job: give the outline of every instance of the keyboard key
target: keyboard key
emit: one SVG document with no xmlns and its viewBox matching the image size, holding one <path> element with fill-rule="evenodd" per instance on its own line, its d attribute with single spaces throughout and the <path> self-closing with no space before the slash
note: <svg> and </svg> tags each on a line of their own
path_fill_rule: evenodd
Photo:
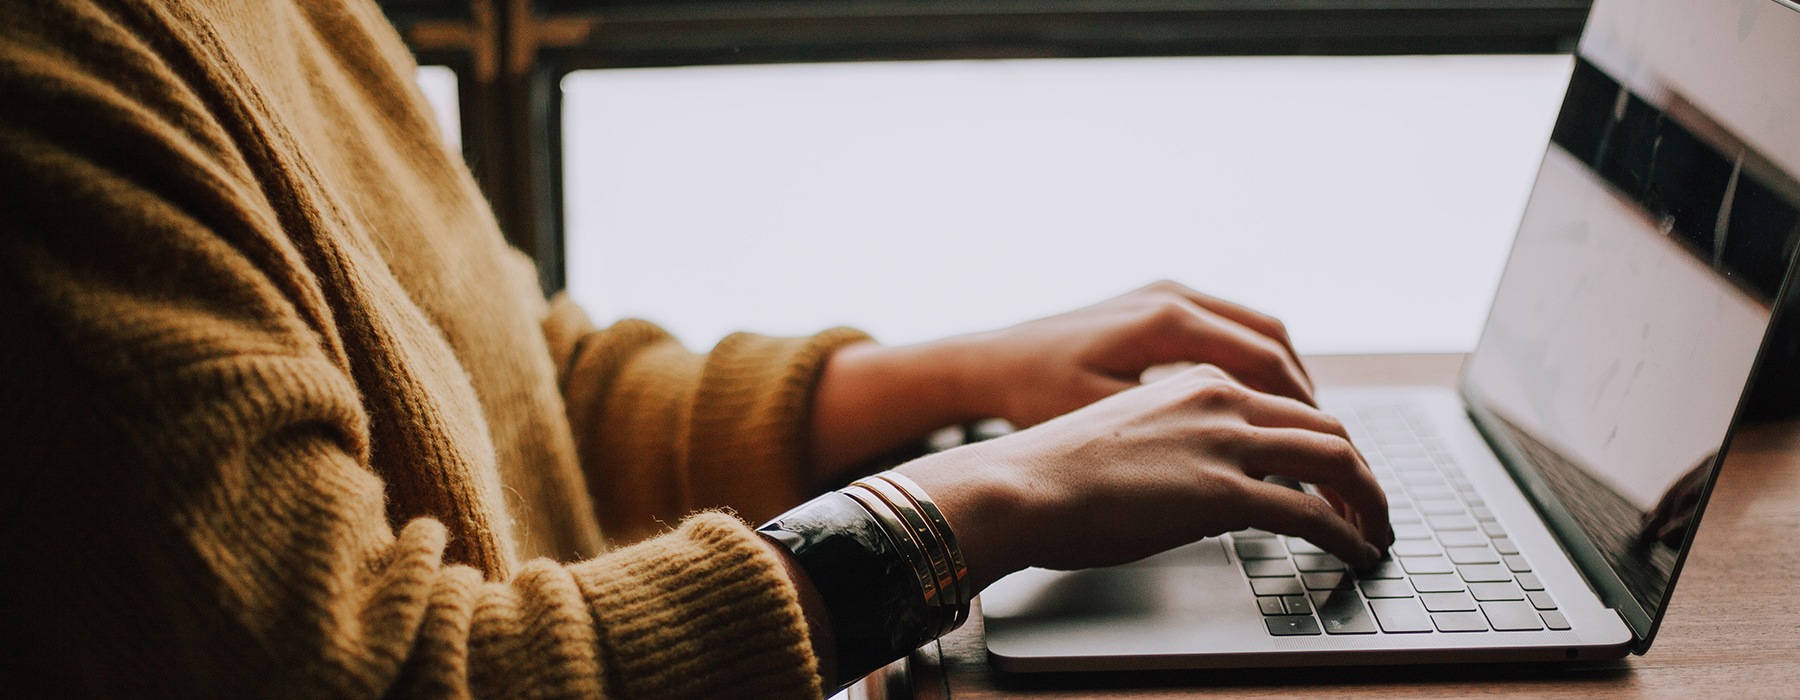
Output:
<svg viewBox="0 0 1800 700">
<path fill-rule="evenodd" d="M 1388 633 L 1416 633 L 1431 632 L 1434 626 L 1429 616 L 1416 600 L 1406 599 L 1383 599 L 1370 601 L 1370 606 L 1382 630 Z"/>
<path fill-rule="evenodd" d="M 1490 508 L 1483 506 L 1471 506 L 1470 513 L 1479 521 L 1486 522 L 1495 521 L 1496 519 Z"/>
<path fill-rule="evenodd" d="M 1413 596 L 1413 590 L 1411 584 L 1404 580 L 1362 580 L 1360 584 L 1360 589 L 1365 596 L 1372 599 L 1381 598 L 1404 598 Z"/>
<path fill-rule="evenodd" d="M 1401 559 L 1402 566 L 1408 574 L 1442 574 L 1451 573 L 1456 570 L 1446 557 L 1439 556 L 1434 557 L 1407 557 Z"/>
<path fill-rule="evenodd" d="M 1278 536 L 1274 533 L 1257 529 L 1252 528 L 1248 529 L 1231 532 L 1234 539 L 1239 540 L 1262 539 L 1269 539 Z"/>
<path fill-rule="evenodd" d="M 1399 562 L 1391 559 L 1384 559 L 1374 566 L 1358 572 L 1358 577 L 1365 580 L 1376 579 L 1398 579 L 1405 578 L 1406 574 Z"/>
<path fill-rule="evenodd" d="M 1314 555 L 1323 554 L 1324 550 L 1311 543 L 1299 538 L 1288 538 L 1287 541 L 1288 550 L 1295 555 Z"/>
<path fill-rule="evenodd" d="M 1546 627 L 1552 630 L 1570 630 L 1571 626 L 1563 614 L 1556 611 L 1544 611 L 1539 613 L 1544 622 Z"/>
<path fill-rule="evenodd" d="M 1460 500 L 1456 495 L 1454 490 L 1440 478 L 1433 478 L 1438 483 L 1430 484 L 1422 484 L 1414 485 L 1410 491 L 1413 498 L 1420 501 L 1457 503 L 1457 511 L 1461 510 Z"/>
<path fill-rule="evenodd" d="M 1464 547 L 1487 546 L 1489 542 L 1489 538 L 1481 532 L 1469 530 L 1463 531 L 1449 531 L 1437 533 L 1437 538 L 1444 547 Z"/>
<path fill-rule="evenodd" d="M 1289 614 L 1310 614 L 1312 611 L 1312 606 L 1309 599 L 1306 595 L 1288 595 L 1279 597 Z"/>
<path fill-rule="evenodd" d="M 1441 632 L 1483 632 L 1489 629 L 1487 618 L 1479 612 L 1447 612 L 1430 614 L 1435 627 Z"/>
<path fill-rule="evenodd" d="M 1456 567 L 1458 571 L 1465 581 L 1472 583 L 1491 582 L 1509 582 L 1513 580 L 1512 572 L 1505 567 L 1497 564 L 1474 564 Z"/>
<path fill-rule="evenodd" d="M 1305 593 L 1300 582 L 1292 578 L 1258 578 L 1249 580 L 1255 594 L 1260 596 L 1271 595 L 1299 595 Z"/>
<path fill-rule="evenodd" d="M 1455 530 L 1476 530 L 1476 522 L 1467 515 L 1448 515 L 1446 516 L 1433 516 L 1426 519 L 1427 524 L 1433 529 L 1441 532 Z"/>
<path fill-rule="evenodd" d="M 1492 543 L 1496 550 L 1503 555 L 1517 555 L 1521 553 L 1516 545 L 1511 539 L 1503 537 L 1493 539 Z"/>
<path fill-rule="evenodd" d="M 1268 578 L 1291 577 L 1297 574 L 1294 564 L 1284 559 L 1251 559 L 1243 561 L 1243 566 L 1247 575 L 1253 578 Z"/>
<path fill-rule="evenodd" d="M 1401 508 L 1389 508 L 1389 518 L 1391 523 L 1398 524 L 1414 524 L 1423 522 L 1422 518 L 1417 511 L 1408 506 Z"/>
<path fill-rule="evenodd" d="M 1504 555 L 1504 563 L 1508 569 L 1516 573 L 1529 573 L 1532 568 L 1522 555 Z"/>
<path fill-rule="evenodd" d="M 1265 616 L 1265 624 L 1272 636 L 1294 636 L 1317 635 L 1322 634 L 1315 619 L 1309 615 Z"/>
<path fill-rule="evenodd" d="M 1516 580 L 1519 586 L 1526 590 L 1544 590 L 1544 587 L 1537 575 L 1528 573 L 1521 573 L 1516 576 Z"/>
<path fill-rule="evenodd" d="M 1482 546 L 1480 547 L 1450 547 L 1445 550 L 1447 555 L 1452 562 L 1460 565 L 1483 564 L 1499 564 L 1501 560 L 1499 555 L 1490 547 Z"/>
<path fill-rule="evenodd" d="M 1397 540 L 1430 539 L 1433 535 L 1432 530 L 1420 523 L 1393 524 L 1393 529 Z"/>
<path fill-rule="evenodd" d="M 1428 517 L 1433 516 L 1447 516 L 1464 514 L 1465 510 L 1459 502 L 1447 500 L 1419 501 L 1415 507 L 1419 512 Z"/>
<path fill-rule="evenodd" d="M 1453 593 L 1435 593 L 1423 594 L 1419 597 L 1426 610 L 1433 612 L 1473 612 L 1479 609 L 1475 600 L 1467 592 L 1457 592 Z"/>
<path fill-rule="evenodd" d="M 1281 597 L 1273 596 L 1260 596 L 1256 598 L 1263 615 L 1284 615 L 1288 613 Z"/>
<path fill-rule="evenodd" d="M 1444 486 L 1448 483 L 1441 474 L 1434 471 L 1410 471 L 1399 474 L 1399 480 L 1410 486 L 1416 487 L 1421 486 Z"/>
<path fill-rule="evenodd" d="M 1354 577 L 1345 572 L 1311 572 L 1300 575 L 1306 590 L 1328 590 L 1353 588 L 1354 584 Z"/>
<path fill-rule="evenodd" d="M 1452 574 L 1417 575 L 1410 579 L 1415 590 L 1421 593 L 1434 593 L 1457 592 L 1466 590 L 1465 583 L 1456 575 Z"/>
<path fill-rule="evenodd" d="M 1326 554 L 1296 554 L 1293 559 L 1295 564 L 1301 572 L 1341 571 L 1346 569 L 1345 563 L 1334 556 Z"/>
<path fill-rule="evenodd" d="M 1396 472 L 1426 472 L 1439 473 L 1439 469 L 1436 463 L 1431 459 L 1422 457 L 1408 457 L 1404 458 L 1389 458 L 1389 463 Z"/>
<path fill-rule="evenodd" d="M 1469 585 L 1469 591 L 1478 601 L 1522 601 L 1526 599 L 1524 593 L 1517 584 L 1510 582 L 1503 583 L 1473 583 Z"/>
<path fill-rule="evenodd" d="M 1529 591 L 1526 595 L 1533 607 L 1539 610 L 1553 610 L 1557 608 L 1554 598 L 1544 591 Z"/>
<path fill-rule="evenodd" d="M 1481 528 L 1489 537 L 1496 538 L 1507 537 L 1507 534 L 1502 526 L 1497 522 L 1490 521 L 1480 523 Z"/>
<path fill-rule="evenodd" d="M 1375 620 L 1371 617 L 1361 597 L 1354 590 L 1334 591 L 1315 606 L 1326 633 L 1331 634 L 1371 634 L 1378 631 Z"/>
<path fill-rule="evenodd" d="M 1287 553 L 1281 542 L 1277 539 L 1238 539 L 1234 538 L 1236 552 L 1239 558 L 1244 560 L 1265 559 L 1283 559 L 1287 558 Z"/>
<path fill-rule="evenodd" d="M 1411 436 L 1403 436 L 1408 442 L 1399 442 L 1389 443 L 1383 440 L 1382 453 L 1387 456 L 1394 459 L 1404 459 L 1427 458 L 1427 452 L 1424 447 L 1411 440 Z M 1400 437 L 1397 432 L 1395 437 Z M 1435 471 L 1435 463 L 1433 467 Z"/>
<path fill-rule="evenodd" d="M 1502 631 L 1531 631 L 1544 629 L 1544 623 L 1537 610 L 1528 604 L 1521 602 L 1496 602 L 1481 604 L 1483 612 L 1494 629 Z"/>
<path fill-rule="evenodd" d="M 1433 556 L 1442 554 L 1441 548 L 1434 542 L 1430 540 L 1397 540 L 1390 549 L 1395 556 L 1406 557 L 1412 557 Z"/>
</svg>

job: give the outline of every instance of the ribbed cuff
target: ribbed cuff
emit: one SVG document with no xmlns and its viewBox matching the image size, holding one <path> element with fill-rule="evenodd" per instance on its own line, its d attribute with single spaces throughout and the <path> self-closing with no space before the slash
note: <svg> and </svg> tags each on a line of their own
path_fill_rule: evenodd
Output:
<svg viewBox="0 0 1800 700">
<path fill-rule="evenodd" d="M 732 503 L 742 517 L 759 523 L 814 495 L 809 461 L 813 395 L 828 358 L 843 346 L 869 340 L 869 336 L 853 329 L 837 328 L 806 338 L 775 338 L 737 333 L 722 340 L 708 355 L 690 422 L 690 477 L 696 503 Z"/>
<path fill-rule="evenodd" d="M 816 698 L 821 696 L 817 668 L 797 594 L 775 554 L 743 522 L 722 513 L 702 513 L 689 519 L 676 531 L 612 553 L 602 558 L 570 567 L 596 619 L 609 693 L 620 698 Z"/>
</svg>

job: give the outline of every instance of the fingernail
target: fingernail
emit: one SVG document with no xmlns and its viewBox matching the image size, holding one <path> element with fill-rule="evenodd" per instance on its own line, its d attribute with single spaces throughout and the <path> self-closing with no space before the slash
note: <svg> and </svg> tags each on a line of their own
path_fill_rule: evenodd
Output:
<svg viewBox="0 0 1800 700">
<path fill-rule="evenodd" d="M 1381 559 L 1382 555 L 1381 550 L 1370 544 L 1365 543 L 1363 546 L 1363 567 L 1367 567 L 1375 565 Z"/>
</svg>

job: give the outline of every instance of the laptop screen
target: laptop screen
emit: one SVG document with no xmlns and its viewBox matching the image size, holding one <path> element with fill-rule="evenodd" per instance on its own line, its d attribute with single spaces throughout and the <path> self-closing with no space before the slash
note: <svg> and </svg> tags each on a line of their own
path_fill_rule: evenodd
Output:
<svg viewBox="0 0 1800 700">
<path fill-rule="evenodd" d="M 1597 0 L 1580 44 L 1569 88 L 1482 338 L 1466 369 L 1462 386 L 1478 417 L 1557 528 L 1578 534 L 1572 553 L 1647 644 L 1661 611 L 1761 345 L 1800 233 L 1800 10 L 1784 0 Z"/>
</svg>

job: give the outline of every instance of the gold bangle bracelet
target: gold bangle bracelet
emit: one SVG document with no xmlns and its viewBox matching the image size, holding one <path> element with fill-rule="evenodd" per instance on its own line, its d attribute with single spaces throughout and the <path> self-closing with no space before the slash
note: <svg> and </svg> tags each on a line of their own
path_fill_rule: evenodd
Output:
<svg viewBox="0 0 1800 700">
<path fill-rule="evenodd" d="M 909 519 L 922 522 L 921 516 L 891 502 L 872 486 L 854 482 L 840 491 L 858 501 L 875 516 L 877 523 L 899 544 L 898 548 L 907 565 L 919 580 L 924 594 L 922 602 L 931 636 L 936 638 L 954 628 L 956 613 L 960 606 L 946 604 L 946 596 L 954 595 L 954 585 L 941 582 L 932 567 L 933 551 L 940 546 L 934 539 L 920 536 L 920 532 L 909 524 Z"/>
<path fill-rule="evenodd" d="M 960 594 L 943 540 L 910 496 L 896 485 L 881 478 L 855 480 L 853 485 L 868 489 L 884 500 L 902 519 L 909 532 L 924 551 L 940 593 L 937 605 L 949 611 L 940 619 L 939 636 L 949 632 L 958 623 L 956 612 L 962 609 L 967 601 Z"/>
<path fill-rule="evenodd" d="M 943 539 L 911 497 L 893 483 L 882 479 L 878 477 L 860 480 L 853 483 L 873 491 L 902 516 L 915 539 L 924 549 L 932 565 L 934 575 L 947 594 L 945 598 L 947 604 L 954 604 L 964 599 L 954 590 L 955 582 L 949 555 L 944 546 Z"/>
<path fill-rule="evenodd" d="M 931 573 L 930 566 L 921 546 L 914 539 L 898 515 L 893 512 L 891 507 L 874 492 L 865 487 L 853 484 L 838 491 L 853 499 L 873 516 L 894 543 L 917 579 L 927 609 L 934 615 L 939 614 L 940 592 Z M 938 626 L 934 621 L 933 628 Z"/>
<path fill-rule="evenodd" d="M 972 600 L 973 594 L 965 558 L 953 530 L 941 511 L 925 490 L 907 476 L 894 471 L 886 471 L 875 477 L 888 481 L 898 487 L 912 499 L 937 531 L 948 553 L 952 570 L 957 580 L 958 598 L 965 602 Z"/>
</svg>

